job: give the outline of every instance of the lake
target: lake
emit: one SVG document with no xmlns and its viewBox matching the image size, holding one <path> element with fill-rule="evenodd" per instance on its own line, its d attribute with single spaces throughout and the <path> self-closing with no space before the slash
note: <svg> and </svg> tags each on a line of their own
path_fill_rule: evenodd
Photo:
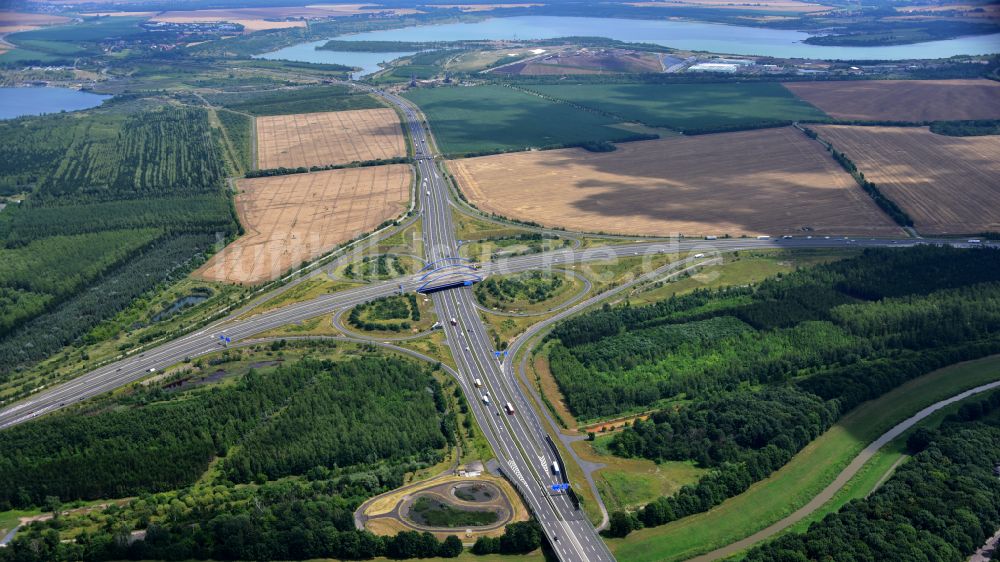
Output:
<svg viewBox="0 0 1000 562">
<path fill-rule="evenodd" d="M 380 69 L 379 63 L 386 62 L 405 56 L 413 55 L 415 52 L 381 52 L 377 53 L 365 52 L 345 52 L 322 50 L 317 50 L 316 47 L 326 44 L 327 40 L 319 40 L 295 45 L 255 57 L 272 60 L 288 60 L 315 63 L 339 64 L 357 67 L 363 69 L 353 74 L 355 78 L 376 72 Z"/>
<path fill-rule="evenodd" d="M 95 94 L 67 88 L 43 87 L 32 87 L 30 88 L 0 88 L 0 119 L 9 119 L 22 116 L 80 110 L 95 107 L 112 96 Z"/>
<path fill-rule="evenodd" d="M 652 43 L 685 50 L 696 50 L 727 54 L 850 60 L 892 60 L 948 57 L 963 54 L 986 54 L 1000 51 L 1000 33 L 905 45 L 876 47 L 845 47 L 809 45 L 801 42 L 811 35 L 797 31 L 682 21 L 543 16 L 522 16 L 505 18 L 494 18 L 476 22 L 418 26 L 341 36 L 342 40 L 399 41 L 443 41 L 489 39 L 541 39 L 569 36 L 599 36 L 623 41 Z M 410 53 L 367 53 L 318 51 L 314 48 L 326 41 L 317 41 L 297 45 L 266 54 L 262 58 L 345 64 L 365 68 L 360 74 L 368 74 L 378 69 L 377 63 Z"/>
</svg>

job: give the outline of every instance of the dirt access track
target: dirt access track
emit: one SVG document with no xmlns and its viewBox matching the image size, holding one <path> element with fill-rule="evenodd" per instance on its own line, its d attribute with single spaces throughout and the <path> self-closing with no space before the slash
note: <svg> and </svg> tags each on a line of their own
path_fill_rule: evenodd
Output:
<svg viewBox="0 0 1000 562">
<path fill-rule="evenodd" d="M 506 154 L 451 161 L 449 165 L 466 196 L 481 209 L 515 219 L 579 231 L 668 236 L 680 234 L 687 236 L 720 235 L 845 234 L 899 236 L 901 232 L 829 155 L 822 146 L 791 127 L 773 129 L 684 137 L 620 144 L 615 152 L 593 153 L 579 148 Z"/>
<path fill-rule="evenodd" d="M 258 153 L 258 168 L 265 169 L 282 167 L 289 168 L 346 164 L 353 162 L 377 160 L 406 156 L 406 145 L 398 114 L 391 108 L 370 109 L 257 117 L 256 121 Z"/>
<path fill-rule="evenodd" d="M 848 156 L 868 180 L 876 184 L 882 193 L 900 206 L 913 220 L 918 231 L 929 234 L 971 234 L 1000 230 L 1000 141 L 996 136 L 954 137 L 935 134 L 923 127 L 873 127 L 825 125 L 811 127 L 823 139 Z"/>
<path fill-rule="evenodd" d="M 373 230 L 382 222 L 399 216 L 405 211 L 411 189 L 412 171 L 409 165 L 398 164 L 383 166 L 367 167 L 239 180 L 236 206 L 246 234 L 215 255 L 195 273 L 198 277 L 209 280 L 245 284 L 256 284 L 276 278 L 291 268 L 329 252 L 341 243 Z"/>
<path fill-rule="evenodd" d="M 984 79 L 967 79 L 963 80 L 878 80 L 799 82 L 784 83 L 784 86 L 796 95 L 837 119 L 854 120 L 914 121 L 1000 119 L 1000 83 Z"/>
</svg>

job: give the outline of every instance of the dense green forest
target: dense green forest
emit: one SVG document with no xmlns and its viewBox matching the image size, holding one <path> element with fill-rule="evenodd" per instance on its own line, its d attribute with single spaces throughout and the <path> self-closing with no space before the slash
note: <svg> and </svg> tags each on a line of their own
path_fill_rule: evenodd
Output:
<svg viewBox="0 0 1000 562">
<path fill-rule="evenodd" d="M 1000 393 L 994 393 L 988 399 L 964 406 L 958 415 L 950 417 L 938 431 L 919 430 L 907 441 L 912 453 L 917 453 L 910 461 L 902 465 L 886 483 L 867 498 L 851 501 L 840 510 L 811 525 L 807 532 L 787 535 L 750 551 L 745 560 L 752 562 L 765 562 L 819 560 L 919 560 L 964 561 L 1000 527 L 1000 481 L 994 471 L 1000 460 L 996 446 L 1000 439 L 1000 425 L 996 416 L 1000 403 Z"/>
<path fill-rule="evenodd" d="M 8 380 L 11 373 L 76 342 L 95 325 L 124 309 L 133 298 L 202 264 L 217 243 L 238 232 L 233 209 L 223 181 L 226 174 L 221 130 L 211 126 L 205 109 L 164 105 L 148 100 L 127 99 L 90 112 L 15 119 L 0 123 L 0 191 L 28 194 L 22 203 L 9 206 L 0 215 L 0 358 L 0 382 Z"/>
<path fill-rule="evenodd" d="M 619 537 L 640 526 L 655 526 L 709 509 L 771 474 L 851 408 L 886 392 L 908 380 L 953 363 L 1000 352 L 1000 252 L 925 246 L 904 250 L 867 250 L 858 257 L 799 271 L 750 287 L 698 292 L 642 307 L 606 307 L 556 327 L 550 357 L 552 371 L 574 413 L 595 417 L 677 401 L 677 406 L 659 409 L 646 421 L 638 421 L 614 437 L 609 448 L 618 455 L 656 460 L 691 460 L 712 470 L 695 485 L 685 486 L 673 496 L 659 498 L 634 514 L 616 513 L 610 533 Z"/>
<path fill-rule="evenodd" d="M 1000 120 L 971 120 L 969 121 L 935 121 L 930 124 L 930 131 L 937 134 L 956 137 L 973 136 L 1000 135 Z"/>
<path fill-rule="evenodd" d="M 220 468 L 231 482 L 263 481 L 313 470 L 335 474 L 348 468 L 390 466 L 417 461 L 435 462 L 454 428 L 445 428 L 445 402 L 439 386 L 427 368 L 413 362 L 389 358 L 367 357 L 343 362 L 305 360 L 265 372 L 251 372 L 236 385 L 180 393 L 151 389 L 139 404 L 124 408 L 105 408 L 87 415 L 71 414 L 51 416 L 0 432 L 0 510 L 41 504 L 46 496 L 57 496 L 64 500 L 115 497 L 161 491 L 191 484 L 204 472 L 213 456 L 226 457 Z M 390 418 L 400 423 L 384 424 Z"/>
<path fill-rule="evenodd" d="M 214 104 L 223 106 L 234 111 L 260 116 L 377 108 L 386 107 L 373 97 L 345 86 L 331 85 L 236 94 L 220 94 L 206 95 L 206 99 Z"/>
<path fill-rule="evenodd" d="M 353 512 L 365 499 L 401 486 L 407 473 L 440 462 L 442 448 L 455 441 L 455 416 L 447 410 L 448 399 L 429 366 L 409 360 L 348 349 L 340 359 L 305 358 L 273 367 L 272 362 L 233 381 L 185 388 L 170 381 L 187 379 L 183 372 L 156 385 L 132 387 L 129 392 L 0 432 L 0 509 L 38 504 L 52 510 L 71 498 L 137 496 L 129 501 L 86 513 L 69 513 L 25 527 L 0 555 L 1 562 L 145 559 L 292 560 L 333 557 L 341 559 L 456 557 L 463 552 L 461 540 L 453 536 L 441 541 L 427 533 L 405 532 L 386 538 L 355 530 Z M 506 552 L 528 552 L 541 546 L 542 535 L 536 522 L 514 524 L 488 547 Z M 338 344 L 302 346 L 310 353 L 339 350 Z M 277 341 L 266 354 L 280 359 L 289 346 Z M 225 353 L 208 364 L 223 366 L 239 360 Z M 146 534 L 138 540 L 127 540 L 136 530 Z"/>
<path fill-rule="evenodd" d="M 911 249 L 866 250 L 861 256 L 791 273 L 764 282 L 757 286 L 698 292 L 642 307 L 608 307 L 572 319 L 554 328 L 552 338 L 558 340 L 550 355 L 552 371 L 573 413 L 586 419 L 655 406 L 659 401 L 707 395 L 718 390 L 734 390 L 746 384 L 778 383 L 801 378 L 800 385 L 819 385 L 829 375 L 841 380 L 852 368 L 902 360 L 914 353 L 930 354 L 976 343 L 994 343 L 1000 319 L 1000 252 L 925 246 Z"/>
</svg>

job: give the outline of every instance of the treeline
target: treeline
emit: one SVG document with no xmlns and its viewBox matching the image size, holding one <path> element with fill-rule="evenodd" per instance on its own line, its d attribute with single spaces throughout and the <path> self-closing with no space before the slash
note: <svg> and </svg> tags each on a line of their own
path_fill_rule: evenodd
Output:
<svg viewBox="0 0 1000 562">
<path fill-rule="evenodd" d="M 821 141 L 834 158 L 856 181 L 861 188 L 870 196 L 877 206 L 898 224 L 903 227 L 910 227 L 914 225 L 912 218 L 893 201 L 884 195 L 875 183 L 868 181 L 864 175 L 847 155 L 835 149 L 831 143 L 820 138 L 814 130 L 807 127 L 800 128 L 809 138 Z"/>
<path fill-rule="evenodd" d="M 838 511 L 811 525 L 806 532 L 786 535 L 750 551 L 745 559 L 752 562 L 772 562 L 794 560 L 862 559 L 910 560 L 923 559 L 963 562 L 1000 527 L 1000 481 L 995 472 L 999 458 L 996 445 L 1000 440 L 1000 429 L 995 418 L 986 423 L 968 423 L 953 418 L 938 431 L 917 431 L 918 443 L 912 437 L 907 445 L 918 445 L 915 456 L 897 469 L 891 478 L 869 497 L 852 501 Z M 990 401 L 994 409 L 1000 401 L 995 393 Z"/>
<path fill-rule="evenodd" d="M 914 223 L 911 217 L 904 211 L 893 201 L 885 196 L 874 183 L 869 181 L 865 178 L 864 173 L 859 171 L 854 163 L 845 154 L 830 147 L 830 151 L 833 157 L 845 170 L 849 172 L 863 190 L 872 198 L 876 205 L 892 218 L 899 225 L 905 227 L 912 227 Z"/>
<path fill-rule="evenodd" d="M 393 164 L 404 164 L 412 161 L 407 157 L 393 157 L 393 158 L 359 161 L 355 161 L 345 164 L 334 164 L 321 166 L 315 165 L 308 167 L 301 166 L 294 168 L 279 167 L 266 169 L 248 170 L 245 175 L 246 178 L 267 177 L 296 174 L 340 169 L 377 166 Z"/>
<path fill-rule="evenodd" d="M 968 121 L 935 121 L 930 124 L 930 131 L 937 134 L 949 136 L 961 137 L 995 135 L 1000 135 L 1000 120 L 972 120 Z"/>
<path fill-rule="evenodd" d="M 172 394 L 159 392 L 148 403 L 139 407 L 103 409 L 83 415 L 53 415 L 0 432 L 0 511 L 41 504 L 50 495 L 66 500 L 120 497 L 167 490 L 191 484 L 204 472 L 213 457 L 226 457 L 221 467 L 226 477 L 234 482 L 264 481 L 291 474 L 315 473 L 328 476 L 369 466 L 373 468 L 436 462 L 449 439 L 443 430 L 445 402 L 440 387 L 424 365 L 393 358 L 365 357 L 343 362 L 304 360 L 263 373 L 251 372 L 233 386 Z M 244 444 L 228 457 L 231 447 Z M 386 418 L 403 422 L 385 424 Z"/>
</svg>

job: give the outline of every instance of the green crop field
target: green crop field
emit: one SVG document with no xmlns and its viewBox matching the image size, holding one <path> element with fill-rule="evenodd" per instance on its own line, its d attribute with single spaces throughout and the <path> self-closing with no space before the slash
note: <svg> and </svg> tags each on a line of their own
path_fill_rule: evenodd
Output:
<svg viewBox="0 0 1000 562">
<path fill-rule="evenodd" d="M 755 127 L 765 124 L 826 117 L 824 113 L 793 95 L 779 83 L 717 83 L 713 84 L 600 84 L 530 85 L 525 87 L 547 97 L 562 100 L 619 116 L 624 120 L 640 122 L 653 127 L 667 127 L 690 133 Z"/>
<path fill-rule="evenodd" d="M 607 126 L 618 120 L 575 108 L 571 105 L 551 102 L 542 98 L 500 86 L 478 86 L 474 87 L 444 87 L 411 91 L 405 95 L 423 110 L 429 121 L 442 152 L 454 155 L 520 150 L 529 148 L 552 147 L 600 141 L 619 141 L 635 137 L 632 133 Z"/>
</svg>

